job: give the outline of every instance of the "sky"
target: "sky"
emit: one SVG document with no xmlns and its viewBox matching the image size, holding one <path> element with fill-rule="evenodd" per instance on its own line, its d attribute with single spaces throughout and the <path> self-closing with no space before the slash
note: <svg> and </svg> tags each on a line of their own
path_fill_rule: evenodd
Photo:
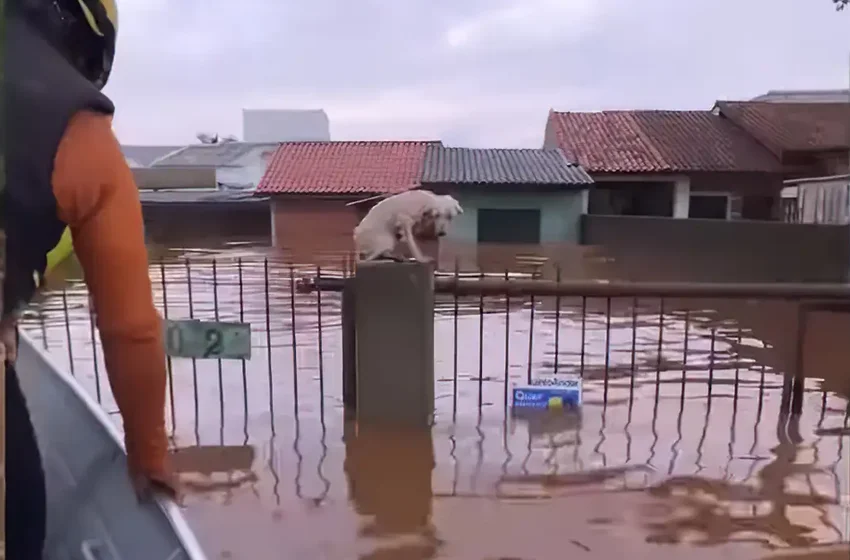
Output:
<svg viewBox="0 0 850 560">
<path fill-rule="evenodd" d="M 119 35 L 113 74 L 105 90 L 117 106 L 114 129 L 123 144 L 167 145 L 192 143 L 199 131 L 241 136 L 242 108 L 324 109 L 329 115 L 333 140 L 437 139 L 456 147 L 541 147 L 548 110 L 593 111 L 611 109 L 710 109 L 716 99 L 748 99 L 772 89 L 846 88 L 850 80 L 850 10 L 836 12 L 830 0 L 432 0 L 119 0 Z"/>
</svg>

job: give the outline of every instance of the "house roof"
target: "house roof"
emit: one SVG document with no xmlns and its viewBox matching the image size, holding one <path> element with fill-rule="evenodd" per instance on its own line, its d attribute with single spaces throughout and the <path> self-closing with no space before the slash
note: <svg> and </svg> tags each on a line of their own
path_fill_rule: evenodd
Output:
<svg viewBox="0 0 850 560">
<path fill-rule="evenodd" d="M 145 167 L 148 166 L 155 160 L 177 150 L 181 149 L 184 146 L 154 146 L 132 145 L 122 145 L 121 150 L 125 157 L 139 166 Z"/>
<path fill-rule="evenodd" d="M 214 144 L 198 144 L 187 146 L 154 161 L 151 165 L 155 167 L 173 166 L 186 167 L 225 167 L 232 166 L 236 160 L 256 149 L 275 149 L 279 143 L 223 142 Z"/>
<path fill-rule="evenodd" d="M 570 185 L 586 185 L 594 183 L 589 175 L 577 164 L 569 162 L 560 149 L 486 149 L 452 148 L 436 144 L 427 147 L 422 178 L 422 183 L 485 184 Z"/>
<path fill-rule="evenodd" d="M 647 173 L 715 171 L 724 172 L 781 172 L 781 165 L 777 158 L 740 128 L 708 111 L 608 111 L 584 113 L 551 111 L 548 126 L 553 126 L 558 145 L 570 160 L 577 162 L 591 173 Z"/>
<path fill-rule="evenodd" d="M 220 204 L 224 203 L 257 204 L 268 200 L 267 197 L 262 198 L 253 196 L 253 193 L 247 193 L 197 190 L 193 191 L 139 191 L 140 203 L 148 205 L 157 204 Z"/>
<path fill-rule="evenodd" d="M 835 102 L 845 102 L 850 100 L 850 89 L 826 89 L 824 90 L 770 90 L 765 94 L 753 98 L 749 101 L 791 102 L 807 102 L 812 103 Z"/>
<path fill-rule="evenodd" d="M 328 142 L 294 142 L 281 144 L 275 153 L 257 189 L 257 193 L 282 194 L 316 194 L 323 195 L 346 194 L 392 194 L 416 188 L 421 185 L 421 176 L 426 147 L 437 142 L 411 141 L 332 141 Z"/>
<path fill-rule="evenodd" d="M 717 101 L 715 108 L 718 113 L 743 129 L 778 155 L 786 151 L 814 151 L 838 149 L 850 147 L 850 102 L 777 102 L 755 101 Z"/>
</svg>

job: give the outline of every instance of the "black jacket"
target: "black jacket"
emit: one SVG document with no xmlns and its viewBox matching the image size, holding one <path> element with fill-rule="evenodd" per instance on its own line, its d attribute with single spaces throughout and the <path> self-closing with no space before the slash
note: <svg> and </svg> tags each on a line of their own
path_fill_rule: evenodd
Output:
<svg viewBox="0 0 850 560">
<path fill-rule="evenodd" d="M 57 206 L 51 182 L 57 149 L 71 118 L 80 110 L 89 110 L 111 115 L 115 110 L 111 101 L 86 79 L 27 22 L 19 15 L 8 15 L 6 22 L 6 38 L 3 131 L 0 149 L 5 155 L 5 179 L 2 208 L 6 237 L 5 267 L 2 296 L 2 318 L 18 311 L 31 300 L 36 288 L 35 274 L 41 276 L 45 271 L 47 254 L 58 242 L 66 225 L 57 217 Z"/>
</svg>

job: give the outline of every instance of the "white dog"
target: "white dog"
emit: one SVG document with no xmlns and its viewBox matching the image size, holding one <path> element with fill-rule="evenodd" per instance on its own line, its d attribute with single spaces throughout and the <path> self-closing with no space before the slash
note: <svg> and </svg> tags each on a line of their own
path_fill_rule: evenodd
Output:
<svg viewBox="0 0 850 560">
<path fill-rule="evenodd" d="M 402 260 L 395 255 L 396 243 L 405 242 L 416 261 L 425 262 L 430 260 L 423 255 L 416 242 L 415 237 L 444 236 L 451 221 L 463 211 L 458 201 L 449 195 L 438 195 L 426 190 L 411 190 L 387 198 L 379 202 L 371 209 L 354 230 L 354 241 L 360 260 L 369 260 L 383 258 Z"/>
</svg>

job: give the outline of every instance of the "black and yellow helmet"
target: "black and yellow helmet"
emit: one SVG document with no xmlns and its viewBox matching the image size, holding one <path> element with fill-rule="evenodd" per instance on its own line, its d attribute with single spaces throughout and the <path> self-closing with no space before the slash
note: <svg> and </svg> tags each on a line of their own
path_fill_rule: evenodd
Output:
<svg viewBox="0 0 850 560">
<path fill-rule="evenodd" d="M 13 10 L 19 10 L 39 31 L 78 71 L 99 88 L 103 87 L 108 80 L 112 67 L 115 51 L 118 17 L 116 0 L 7 0 L 7 7 Z"/>
</svg>

